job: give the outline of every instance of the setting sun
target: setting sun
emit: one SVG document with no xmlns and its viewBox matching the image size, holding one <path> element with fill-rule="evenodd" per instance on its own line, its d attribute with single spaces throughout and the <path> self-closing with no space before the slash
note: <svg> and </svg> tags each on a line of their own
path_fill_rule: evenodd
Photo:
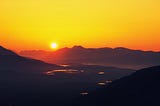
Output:
<svg viewBox="0 0 160 106">
<path fill-rule="evenodd" d="M 54 42 L 55 43 L 51 43 L 50 47 L 53 49 L 57 49 L 58 48 L 58 44 Z"/>
<path fill-rule="evenodd" d="M 160 0 L 0 0 L 0 87 L 0 106 L 52 106 L 101 106 L 153 106 L 160 106 L 159 96 L 160 94 L 160 70 Z"/>
<path fill-rule="evenodd" d="M 47 50 L 66 47 L 71 47 L 75 45 L 81 45 L 85 47 L 97 47 L 95 48 L 104 47 L 110 47 L 114 48 L 119 46 L 133 49 L 150 50 L 160 51 L 160 41 L 159 43 L 160 36 L 160 13 L 159 15 L 160 7 L 160 0 L 0 0 L 0 44 L 10 49 L 17 50 L 17 51 L 22 50 L 30 49 Z M 57 40 L 61 45 L 57 47 L 55 43 L 50 47 L 53 39 L 57 44 Z"/>
</svg>

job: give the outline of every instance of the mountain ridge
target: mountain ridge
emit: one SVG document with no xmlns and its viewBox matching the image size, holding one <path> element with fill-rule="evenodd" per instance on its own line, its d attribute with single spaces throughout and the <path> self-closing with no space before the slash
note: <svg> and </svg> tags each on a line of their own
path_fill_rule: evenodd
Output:
<svg viewBox="0 0 160 106">
<path fill-rule="evenodd" d="M 28 72 L 28 70 L 33 70 L 37 70 L 37 72 L 41 72 L 42 70 L 45 71 L 46 71 L 50 69 L 61 68 L 63 67 L 53 64 L 46 63 L 42 61 L 29 58 L 20 56 L 12 51 L 5 48 L 1 46 L 0 47 L 0 70 L 3 70 L 3 72 L 6 71 L 8 72 L 9 69 L 11 71 L 20 70 L 24 72 Z M 29 71 L 31 72 L 33 71 Z"/>
<path fill-rule="evenodd" d="M 51 52 L 46 52 L 43 56 L 41 52 L 41 55 L 40 52 L 36 51 L 34 53 L 31 51 L 25 51 L 18 53 L 23 56 L 39 59 L 50 63 L 62 64 L 75 63 L 91 64 L 100 65 L 119 67 L 122 68 L 128 68 L 139 69 L 144 68 L 150 66 L 154 66 L 159 65 L 160 61 L 160 52 L 147 51 L 139 50 L 134 50 L 122 47 L 111 48 L 107 47 L 101 48 L 85 48 L 81 46 L 74 46 L 71 48 L 67 48 L 67 47 L 59 49 L 59 50 Z"/>
<path fill-rule="evenodd" d="M 5 48 L 2 46 L 0 46 L 0 55 L 18 55 L 16 53 L 10 50 Z"/>
</svg>

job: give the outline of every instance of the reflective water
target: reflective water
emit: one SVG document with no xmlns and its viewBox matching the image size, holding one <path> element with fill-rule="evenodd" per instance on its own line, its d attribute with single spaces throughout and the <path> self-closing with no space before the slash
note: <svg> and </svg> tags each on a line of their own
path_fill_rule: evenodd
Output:
<svg viewBox="0 0 160 106">
<path fill-rule="evenodd" d="M 63 64 L 59 66 L 67 67 L 71 65 Z"/>
<path fill-rule="evenodd" d="M 107 80 L 106 83 L 112 83 L 112 81 L 111 80 Z"/>
<path fill-rule="evenodd" d="M 78 71 L 80 70 L 70 69 L 63 69 L 61 70 L 54 70 L 46 72 L 45 74 L 51 76 L 56 74 L 57 73 L 61 73 L 74 74 L 85 72 L 82 70 Z"/>
<path fill-rule="evenodd" d="M 90 93 L 86 92 L 83 92 L 79 94 L 83 95 L 88 95 Z"/>
<path fill-rule="evenodd" d="M 100 75 L 104 75 L 106 73 L 102 71 L 101 71 L 97 73 Z"/>
<path fill-rule="evenodd" d="M 107 84 L 104 82 L 99 82 L 98 85 L 99 85 L 103 86 Z"/>
<path fill-rule="evenodd" d="M 112 81 L 110 80 L 108 80 L 104 82 L 99 82 L 98 85 L 103 86 L 107 84 L 112 83 Z"/>
</svg>

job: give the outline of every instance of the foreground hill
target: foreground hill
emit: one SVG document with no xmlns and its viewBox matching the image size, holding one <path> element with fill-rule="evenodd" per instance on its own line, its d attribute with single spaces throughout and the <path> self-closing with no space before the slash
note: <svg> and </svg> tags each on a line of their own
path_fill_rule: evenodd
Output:
<svg viewBox="0 0 160 106">
<path fill-rule="evenodd" d="M 43 71 L 46 70 L 46 71 L 49 70 L 57 69 L 58 68 L 63 68 L 57 65 L 50 64 L 37 60 L 23 57 L 18 55 L 10 50 L 7 49 L 1 46 L 0 47 L 0 69 L 2 73 L 2 71 L 5 72 L 14 71 L 25 72 L 29 72 L 27 71 L 33 72 L 34 69 L 34 72 L 41 72 L 43 69 Z"/>
<path fill-rule="evenodd" d="M 112 81 L 121 77 L 129 75 L 134 72 L 134 70 L 126 69 L 111 67 L 93 65 L 73 64 L 72 64 L 68 66 L 59 66 L 51 64 L 46 63 L 41 61 L 22 57 L 11 51 L 2 47 L 0 47 L 0 106 L 62 106 L 75 98 L 79 96 L 79 94 L 85 91 L 89 92 L 101 87 L 107 82 L 105 81 Z M 39 73 L 41 74 L 36 74 Z M 103 85 L 100 84 L 102 83 Z"/>
<path fill-rule="evenodd" d="M 130 68 L 139 69 L 146 67 L 159 65 L 160 61 L 160 52 L 146 51 L 137 50 L 133 50 L 125 48 L 120 47 L 116 48 L 86 48 L 79 46 L 75 46 L 72 48 L 63 48 L 58 50 L 54 52 L 40 51 L 21 51 L 19 54 L 23 56 L 30 57 L 42 60 L 47 62 L 59 64 L 77 63 L 90 64 L 103 65 L 110 66 L 126 68 Z"/>
<path fill-rule="evenodd" d="M 160 104 L 159 98 L 160 94 L 160 66 L 156 66 L 158 67 L 153 67 L 140 70 L 131 75 L 127 77 L 125 77 L 115 81 L 109 85 L 99 89 L 97 91 L 93 92 L 92 91 L 89 95 L 80 97 L 74 101 L 73 102 L 71 106 L 159 106 Z"/>
</svg>

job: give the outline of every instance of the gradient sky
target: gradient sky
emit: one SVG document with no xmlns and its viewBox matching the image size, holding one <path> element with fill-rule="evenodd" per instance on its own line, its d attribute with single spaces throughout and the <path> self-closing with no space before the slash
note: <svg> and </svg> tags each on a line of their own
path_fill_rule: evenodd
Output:
<svg viewBox="0 0 160 106">
<path fill-rule="evenodd" d="M 82 45 L 86 47 L 114 47 L 121 46 L 135 49 L 152 50 L 156 50 L 160 51 L 160 0 L 0 0 L 0 44 L 8 48 L 16 50 L 31 49 L 37 49 L 50 50 L 49 46 L 51 42 L 56 42 L 62 47 L 66 46 L 70 47 L 74 45 Z"/>
</svg>

